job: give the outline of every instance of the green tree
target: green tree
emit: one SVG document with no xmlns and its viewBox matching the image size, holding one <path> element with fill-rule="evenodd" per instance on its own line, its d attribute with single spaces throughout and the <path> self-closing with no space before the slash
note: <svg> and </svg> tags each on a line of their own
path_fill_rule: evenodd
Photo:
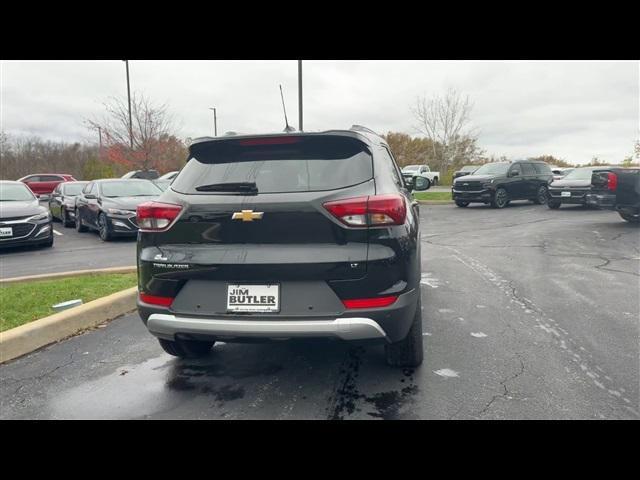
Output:
<svg viewBox="0 0 640 480">
<path fill-rule="evenodd" d="M 84 164 L 82 168 L 82 180 L 93 180 L 103 178 L 111 178 L 117 176 L 112 163 L 100 160 L 97 158 L 89 158 Z"/>
</svg>

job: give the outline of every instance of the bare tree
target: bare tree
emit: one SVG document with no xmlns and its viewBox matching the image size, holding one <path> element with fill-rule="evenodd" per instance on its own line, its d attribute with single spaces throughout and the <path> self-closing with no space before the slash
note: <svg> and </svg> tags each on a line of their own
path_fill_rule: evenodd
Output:
<svg viewBox="0 0 640 480">
<path fill-rule="evenodd" d="M 101 120 L 86 120 L 87 127 L 92 130 L 101 132 L 104 147 L 109 160 L 135 168 L 144 170 L 155 167 L 158 158 L 162 156 L 165 149 L 166 139 L 175 139 L 174 130 L 174 118 L 169 114 L 167 106 L 154 104 L 143 94 L 134 93 L 131 99 L 132 124 L 130 133 L 128 106 L 126 99 L 116 97 L 112 97 L 104 103 L 105 115 Z"/>
<path fill-rule="evenodd" d="M 417 97 L 415 107 L 411 110 L 417 122 L 416 129 L 431 141 L 433 158 L 440 164 L 440 171 L 446 170 L 457 160 L 471 161 L 481 153 L 477 146 L 477 132 L 469 129 L 470 116 L 473 106 L 468 95 L 463 96 L 453 88 L 449 88 L 444 96 Z"/>
</svg>

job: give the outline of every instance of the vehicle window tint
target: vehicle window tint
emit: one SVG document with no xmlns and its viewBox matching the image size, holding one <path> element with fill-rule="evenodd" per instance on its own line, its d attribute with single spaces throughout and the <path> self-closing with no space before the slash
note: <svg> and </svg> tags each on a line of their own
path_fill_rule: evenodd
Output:
<svg viewBox="0 0 640 480">
<path fill-rule="evenodd" d="M 82 191 L 85 194 L 90 193 L 90 192 L 93 187 L 94 183 L 92 182 L 88 184 L 87 184 Z"/>
<path fill-rule="evenodd" d="M 401 188 L 405 186 L 404 185 L 401 172 L 398 167 L 390 151 L 385 146 L 381 149 L 384 159 L 385 157 L 385 164 L 388 165 L 390 173 L 393 178 L 395 183 Z"/>
<path fill-rule="evenodd" d="M 517 171 L 521 177 L 523 175 L 521 167 L 521 164 L 513 164 L 509 171 L 510 173 L 510 174 Z"/>
<path fill-rule="evenodd" d="M 192 145 L 189 160 L 178 176 L 174 179 L 171 188 L 180 193 L 197 194 L 225 193 L 225 185 L 255 183 L 259 193 L 298 192 L 332 190 L 358 184 L 373 178 L 372 155 L 363 142 L 351 137 L 322 135 L 303 137 L 272 137 L 226 140 Z M 198 191 L 197 187 L 216 185 L 217 192 Z M 233 192 L 233 186 L 229 186 L 227 192 Z"/>
<path fill-rule="evenodd" d="M 61 177 L 50 175 L 40 176 L 40 181 L 46 182 L 61 181 L 62 179 Z"/>
<path fill-rule="evenodd" d="M 28 177 L 23 181 L 27 182 L 36 182 L 41 181 L 39 176 L 35 175 L 37 176 L 32 176 Z"/>
<path fill-rule="evenodd" d="M 531 165 L 533 165 L 535 169 L 538 174 L 544 174 L 551 175 L 552 173 L 551 169 L 550 168 L 547 164 L 543 163 L 534 163 Z"/>
<path fill-rule="evenodd" d="M 528 163 L 522 163 L 523 175 L 528 176 L 535 176 L 537 173 L 535 169 L 532 164 Z"/>
</svg>

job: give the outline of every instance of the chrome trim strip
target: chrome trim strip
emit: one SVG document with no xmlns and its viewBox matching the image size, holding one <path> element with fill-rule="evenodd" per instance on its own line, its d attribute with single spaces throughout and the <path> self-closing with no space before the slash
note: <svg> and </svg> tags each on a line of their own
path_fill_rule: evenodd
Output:
<svg viewBox="0 0 640 480">
<path fill-rule="evenodd" d="M 4 220 L 0 219 L 0 224 L 6 224 L 6 225 L 10 224 L 14 224 L 31 223 L 27 221 L 34 216 L 36 215 L 32 215 L 30 216 L 29 216 L 19 220 L 3 221 Z"/>
<path fill-rule="evenodd" d="M 340 318 L 332 320 L 290 321 L 232 320 L 223 320 L 212 318 L 204 318 L 182 317 L 170 314 L 152 314 L 147 321 L 147 327 L 153 335 L 162 337 L 171 338 L 177 333 L 190 334 L 203 334 L 222 337 L 257 337 L 277 339 L 296 337 L 335 337 L 345 340 L 356 340 L 382 338 L 387 339 L 387 335 L 377 322 L 368 318 Z"/>
<path fill-rule="evenodd" d="M 472 191 L 470 190 L 458 190 L 452 189 L 453 193 L 465 193 L 476 194 L 486 192 L 487 190 Z"/>
</svg>

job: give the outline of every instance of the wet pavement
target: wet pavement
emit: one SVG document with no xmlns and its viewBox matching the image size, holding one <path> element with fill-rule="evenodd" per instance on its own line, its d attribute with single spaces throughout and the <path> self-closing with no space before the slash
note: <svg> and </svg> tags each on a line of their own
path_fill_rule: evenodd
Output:
<svg viewBox="0 0 640 480">
<path fill-rule="evenodd" d="M 0 249 L 0 278 L 9 278 L 30 275 L 34 275 L 112 267 L 131 266 L 136 266 L 136 237 L 127 237 L 117 238 L 109 242 L 103 242 L 95 232 L 77 233 L 74 228 L 64 228 L 60 222 L 54 222 L 54 246 L 50 248 L 36 247 L 13 247 Z"/>
<path fill-rule="evenodd" d="M 499 212 L 485 207 L 421 206 L 423 251 L 422 299 L 424 324 L 425 362 L 417 370 L 386 367 L 382 347 L 368 347 L 321 340 L 259 344 L 216 344 L 210 355 L 199 360 L 179 360 L 165 354 L 135 314 L 123 316 L 101 327 L 0 366 L 0 418 L 67 419 L 71 418 L 244 419 L 614 419 L 639 418 L 640 339 L 640 229 L 622 221 L 615 213 L 568 207 L 556 211 L 522 202 Z"/>
</svg>

